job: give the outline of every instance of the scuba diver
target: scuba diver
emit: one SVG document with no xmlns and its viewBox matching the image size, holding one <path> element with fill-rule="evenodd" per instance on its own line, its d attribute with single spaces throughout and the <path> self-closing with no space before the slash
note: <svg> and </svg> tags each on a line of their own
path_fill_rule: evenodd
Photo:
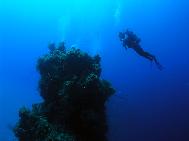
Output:
<svg viewBox="0 0 189 141">
<path fill-rule="evenodd" d="M 155 56 L 147 52 L 142 49 L 139 43 L 140 43 L 141 39 L 136 36 L 136 34 L 135 34 L 131 31 L 127 30 L 126 32 L 119 32 L 119 36 L 121 43 L 122 41 L 123 48 L 124 46 L 127 50 L 127 48 L 131 48 L 135 50 L 135 52 L 139 54 L 139 55 L 144 57 L 149 60 L 153 62 L 155 62 L 155 63 L 160 71 L 161 70 L 163 69 L 162 65 L 158 62 Z"/>
</svg>

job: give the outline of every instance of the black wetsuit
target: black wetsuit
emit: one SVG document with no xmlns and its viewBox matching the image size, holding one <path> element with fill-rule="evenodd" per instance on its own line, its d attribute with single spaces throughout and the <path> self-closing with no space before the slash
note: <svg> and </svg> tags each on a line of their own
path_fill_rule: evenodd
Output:
<svg viewBox="0 0 189 141">
<path fill-rule="evenodd" d="M 142 47 L 141 47 L 139 43 L 140 43 L 141 40 L 132 32 L 127 30 L 126 32 L 120 32 L 119 35 L 120 39 L 122 42 L 123 46 L 127 49 L 127 48 L 131 48 L 135 50 L 135 52 L 139 54 L 139 55 L 144 57 L 150 60 L 150 61 L 154 61 L 160 70 L 162 70 L 163 67 L 161 65 L 157 60 L 156 57 L 148 52 L 144 51 Z"/>
</svg>

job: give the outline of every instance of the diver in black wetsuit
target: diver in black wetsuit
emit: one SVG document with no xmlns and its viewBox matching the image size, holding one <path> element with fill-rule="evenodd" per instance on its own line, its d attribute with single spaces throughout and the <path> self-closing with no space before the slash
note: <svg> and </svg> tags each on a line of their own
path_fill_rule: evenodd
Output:
<svg viewBox="0 0 189 141">
<path fill-rule="evenodd" d="M 139 44 L 141 40 L 139 40 L 141 39 L 137 37 L 136 34 L 135 34 L 131 31 L 127 30 L 126 32 L 119 32 L 119 37 L 122 42 L 123 46 L 127 49 L 127 48 L 131 48 L 135 50 L 135 53 L 136 51 L 139 55 L 144 57 L 150 60 L 150 61 L 154 61 L 158 68 L 158 69 L 162 70 L 163 69 L 162 65 L 158 62 L 155 56 L 145 51 L 141 48 L 140 44 Z"/>
</svg>

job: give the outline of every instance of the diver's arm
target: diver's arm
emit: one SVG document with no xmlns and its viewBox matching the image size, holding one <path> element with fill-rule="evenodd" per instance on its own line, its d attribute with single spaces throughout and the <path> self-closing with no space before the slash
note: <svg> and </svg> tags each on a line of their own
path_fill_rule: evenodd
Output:
<svg viewBox="0 0 189 141">
<path fill-rule="evenodd" d="M 128 47 L 126 44 L 123 44 L 123 46 L 127 51 Z"/>
<path fill-rule="evenodd" d="M 127 42 L 125 38 L 122 42 L 123 48 L 124 46 L 126 50 L 128 47 L 126 42 Z"/>
</svg>

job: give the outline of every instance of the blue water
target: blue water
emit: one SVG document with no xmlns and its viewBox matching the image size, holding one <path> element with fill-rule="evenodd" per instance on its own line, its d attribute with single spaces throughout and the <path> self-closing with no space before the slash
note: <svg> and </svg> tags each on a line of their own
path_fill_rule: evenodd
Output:
<svg viewBox="0 0 189 141">
<path fill-rule="evenodd" d="M 185 0 L 81 0 L 0 0 L 0 141 L 11 141 L 15 140 L 13 134 L 10 129 L 15 124 L 18 119 L 18 111 L 20 107 L 24 106 L 31 107 L 32 103 L 37 103 L 41 101 L 37 88 L 39 76 L 36 70 L 36 62 L 38 57 L 44 54 L 48 51 L 47 46 L 49 42 L 56 42 L 65 41 L 68 48 L 72 46 L 82 49 L 92 55 L 99 53 L 102 58 L 102 73 L 101 77 L 110 81 L 117 91 L 115 96 L 112 96 L 107 103 L 107 111 L 109 127 L 108 135 L 109 141 L 189 141 L 189 42 L 189 1 Z M 154 53 L 164 67 L 164 71 L 159 71 L 154 64 L 138 55 L 131 49 L 125 50 L 122 46 L 117 36 L 118 32 L 128 28 L 136 33 L 142 40 L 141 45 L 145 50 Z"/>
</svg>

